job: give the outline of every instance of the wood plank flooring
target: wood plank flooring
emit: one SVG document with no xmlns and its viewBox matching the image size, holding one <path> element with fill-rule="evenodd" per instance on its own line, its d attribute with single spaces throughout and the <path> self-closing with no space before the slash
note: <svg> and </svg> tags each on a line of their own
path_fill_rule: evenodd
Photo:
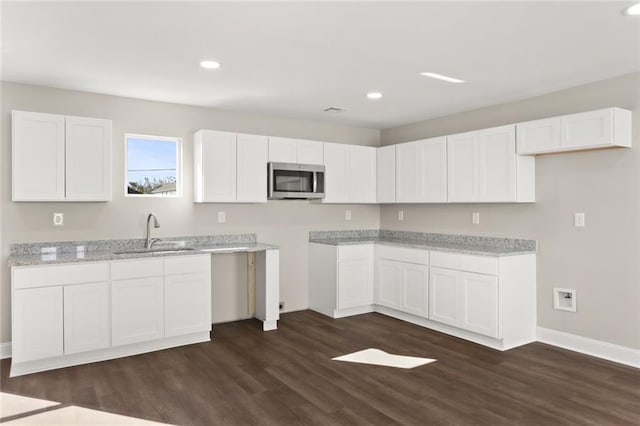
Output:
<svg viewBox="0 0 640 426">
<path fill-rule="evenodd" d="M 640 370 L 537 343 L 503 353 L 378 314 L 367 314 L 334 321 L 310 310 L 282 315 L 278 331 L 262 332 L 258 321 L 250 320 L 214 326 L 214 341 L 141 355 L 8 379 L 10 360 L 2 360 L 0 390 L 6 392 L 179 425 L 499 425 L 640 425 Z M 332 361 L 331 358 L 371 347 L 398 354 L 436 358 L 437 362 L 409 370 Z"/>
</svg>

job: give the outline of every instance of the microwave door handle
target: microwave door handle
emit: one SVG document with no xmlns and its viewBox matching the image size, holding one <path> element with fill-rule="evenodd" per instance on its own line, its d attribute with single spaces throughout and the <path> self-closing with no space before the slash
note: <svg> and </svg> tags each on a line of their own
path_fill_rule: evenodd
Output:
<svg viewBox="0 0 640 426">
<path fill-rule="evenodd" d="M 313 193 L 317 193 L 317 172 L 313 172 L 313 184 L 312 191 Z"/>
</svg>

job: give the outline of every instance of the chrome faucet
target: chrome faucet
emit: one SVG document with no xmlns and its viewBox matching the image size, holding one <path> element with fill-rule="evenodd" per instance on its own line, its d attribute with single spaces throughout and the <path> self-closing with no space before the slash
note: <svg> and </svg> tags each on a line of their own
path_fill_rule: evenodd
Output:
<svg viewBox="0 0 640 426">
<path fill-rule="evenodd" d="M 160 239 L 156 238 L 150 238 L 151 231 L 150 226 L 152 217 L 153 218 L 154 226 L 154 228 L 158 228 L 161 226 L 160 225 L 157 218 L 153 213 L 149 213 L 148 217 L 147 218 L 146 237 L 146 241 L 145 248 L 147 249 L 151 249 L 154 243 L 158 241 L 160 241 Z"/>
</svg>

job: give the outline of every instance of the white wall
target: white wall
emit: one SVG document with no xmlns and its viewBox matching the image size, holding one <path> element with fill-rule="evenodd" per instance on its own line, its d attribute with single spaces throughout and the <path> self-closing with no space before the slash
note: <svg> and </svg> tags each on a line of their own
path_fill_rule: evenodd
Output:
<svg viewBox="0 0 640 426">
<path fill-rule="evenodd" d="M 2 143 L 0 152 L 1 188 L 1 263 L 6 266 L 9 243 L 82 239 L 144 238 L 146 213 L 156 212 L 162 227 L 154 231 L 154 237 L 255 232 L 259 240 L 281 245 L 281 300 L 285 300 L 287 311 L 308 308 L 307 240 L 309 230 L 377 228 L 379 224 L 379 207 L 375 205 L 322 205 L 305 201 L 275 201 L 264 204 L 194 204 L 192 181 L 192 132 L 202 128 L 366 145 L 379 145 L 379 130 L 368 129 L 195 107 L 9 83 L 4 82 L 1 87 L 2 93 L 0 117 Z M 113 119 L 113 201 L 105 203 L 11 203 L 11 144 L 10 113 L 13 109 Z M 184 141 L 184 197 L 180 199 L 166 198 L 124 198 L 124 133 L 134 133 L 182 137 Z M 4 265 L 0 275 L 0 342 L 10 341 L 10 290 L 9 269 Z M 237 281 L 241 274 L 236 274 L 238 259 L 231 260 L 231 265 L 222 269 L 223 279 L 214 280 L 213 295 L 246 290 L 246 283 Z M 64 212 L 66 226 L 54 228 L 51 224 L 52 212 Z M 226 211 L 226 224 L 217 224 L 217 211 Z M 344 222 L 344 211 L 347 207 L 352 210 L 352 222 Z M 233 312 L 225 311 L 213 319 L 231 319 Z M 238 307 L 237 318 L 247 314 Z"/>
<path fill-rule="evenodd" d="M 540 244 L 537 272 L 539 326 L 634 348 L 640 347 L 640 72 L 517 102 L 499 105 L 385 130 L 381 134 L 381 141 L 384 145 L 564 114 L 614 106 L 633 110 L 633 149 L 619 149 L 538 156 L 536 162 L 536 204 L 489 204 L 417 205 L 385 206 L 381 207 L 381 228 L 393 229 L 518 237 L 537 239 Z M 552 290 L 555 286 L 577 289 L 577 313 L 553 310 Z M 586 212 L 586 228 L 580 229 L 573 226 L 573 212 Z M 480 225 L 471 225 L 471 214 L 475 211 L 480 212 Z M 399 208 L 405 211 L 403 223 L 396 220 Z"/>
</svg>

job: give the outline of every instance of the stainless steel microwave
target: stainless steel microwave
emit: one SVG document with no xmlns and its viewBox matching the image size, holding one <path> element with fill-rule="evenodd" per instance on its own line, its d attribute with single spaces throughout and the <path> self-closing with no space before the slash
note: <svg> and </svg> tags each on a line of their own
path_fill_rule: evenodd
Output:
<svg viewBox="0 0 640 426">
<path fill-rule="evenodd" d="M 320 199 L 324 198 L 325 177 L 325 167 L 321 165 L 269 162 L 268 165 L 268 199 Z"/>
</svg>

